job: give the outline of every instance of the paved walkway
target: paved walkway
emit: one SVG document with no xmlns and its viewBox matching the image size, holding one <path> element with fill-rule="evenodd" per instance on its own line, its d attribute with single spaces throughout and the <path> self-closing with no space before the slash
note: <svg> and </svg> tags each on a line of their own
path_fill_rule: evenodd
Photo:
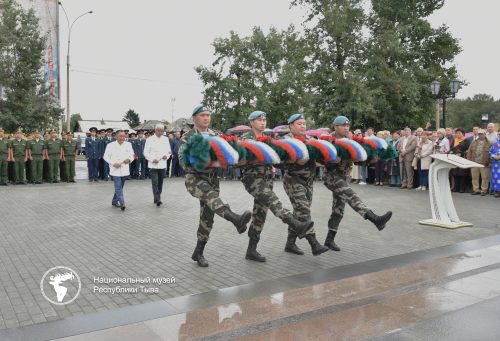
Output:
<svg viewBox="0 0 500 341">
<path fill-rule="evenodd" d="M 127 211 L 123 212 L 111 206 L 112 184 L 81 182 L 74 184 L 11 186 L 0 189 L 1 220 L 0 229 L 0 330 L 25 326 L 99 312 L 112 312 L 118 309 L 226 288 L 299 274 L 447 245 L 497 234 L 500 226 L 493 220 L 500 201 L 492 197 L 473 197 L 469 195 L 453 195 L 460 217 L 474 223 L 476 227 L 457 230 L 448 230 L 418 225 L 417 220 L 430 217 L 428 194 L 423 192 L 353 185 L 362 198 L 378 213 L 390 208 L 395 213 L 387 229 L 380 233 L 369 223 L 363 220 L 348 208 L 337 239 L 342 252 L 329 252 L 318 257 L 312 256 L 305 240 L 298 243 L 307 252 L 303 257 L 282 252 L 286 236 L 286 227 L 277 219 L 270 215 L 265 227 L 259 249 L 268 259 L 268 263 L 260 264 L 244 260 L 244 255 L 248 239 L 236 233 L 230 224 L 218 218 L 205 254 L 210 263 L 210 268 L 200 269 L 189 259 L 194 247 L 199 210 L 197 201 L 188 194 L 181 178 L 165 182 L 164 207 L 158 208 L 153 205 L 149 180 L 126 182 Z M 49 268 L 62 265 L 74 269 L 81 278 L 82 288 L 80 295 L 73 303 L 56 307 L 44 299 L 40 291 L 40 279 Z M 98 283 L 99 278 L 148 278 L 175 279 L 175 283 L 151 284 L 151 292 L 121 293 L 98 292 L 117 286 Z M 331 202 L 331 193 L 318 181 L 315 185 L 313 212 L 318 239 L 324 240 Z M 251 208 L 251 199 L 240 182 L 222 182 L 222 196 L 236 212 Z M 276 182 L 276 191 L 287 207 L 291 207 L 280 183 Z"/>
</svg>

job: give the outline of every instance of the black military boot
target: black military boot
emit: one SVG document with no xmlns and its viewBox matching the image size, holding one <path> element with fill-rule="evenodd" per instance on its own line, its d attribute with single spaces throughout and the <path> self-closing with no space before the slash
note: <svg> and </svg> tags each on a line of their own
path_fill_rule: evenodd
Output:
<svg viewBox="0 0 500 341">
<path fill-rule="evenodd" d="M 252 215 L 250 211 L 246 211 L 241 215 L 239 215 L 231 211 L 229 207 L 225 206 L 223 211 L 221 215 L 223 218 L 233 223 L 240 234 L 244 233 L 247 229 L 247 225 L 250 220 Z"/>
<path fill-rule="evenodd" d="M 259 240 L 257 239 L 251 238 L 250 237 L 245 259 L 246 258 L 247 260 L 251 260 L 259 262 L 266 262 L 266 258 L 259 253 L 256 249 Z"/>
<path fill-rule="evenodd" d="M 305 237 L 309 243 L 311 247 L 312 253 L 315 256 L 317 256 L 323 253 L 328 251 L 330 249 L 327 247 L 322 245 L 318 242 L 314 233 L 310 234 L 307 234 Z"/>
<path fill-rule="evenodd" d="M 286 216 L 283 218 L 283 222 L 289 225 L 296 233 L 296 237 L 302 239 L 310 229 L 314 226 L 314 222 L 313 222 L 309 220 L 303 222 L 296 219 L 290 212 L 290 214 Z"/>
<path fill-rule="evenodd" d="M 198 239 L 197 244 L 192 256 L 192 260 L 197 262 L 200 267 L 208 267 L 208 263 L 206 259 L 204 258 L 203 254 L 205 246 L 207 242 L 199 240 Z"/>
<path fill-rule="evenodd" d="M 380 231 L 384 229 L 386 225 L 386 223 L 390 220 L 392 216 L 392 212 L 390 211 L 389 211 L 385 214 L 381 216 L 379 216 L 375 214 L 370 210 L 364 216 L 365 220 L 368 220 L 375 224 L 378 230 Z"/>
<path fill-rule="evenodd" d="M 285 248 L 285 252 L 293 253 L 299 255 L 304 255 L 304 252 L 295 244 L 297 237 L 297 236 L 295 233 L 291 232 L 289 232 Z"/>
<path fill-rule="evenodd" d="M 336 232 L 334 231 L 329 230 L 326 238 L 325 241 L 324 245 L 330 249 L 334 251 L 340 251 L 340 247 L 334 242 L 334 239 L 336 235 Z"/>
</svg>

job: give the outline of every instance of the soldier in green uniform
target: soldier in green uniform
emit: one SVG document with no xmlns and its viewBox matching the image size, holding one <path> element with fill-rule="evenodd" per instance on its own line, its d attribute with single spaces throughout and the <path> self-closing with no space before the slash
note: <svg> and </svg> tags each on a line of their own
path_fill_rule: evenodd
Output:
<svg viewBox="0 0 500 341">
<path fill-rule="evenodd" d="M 304 160 L 300 160 L 295 163 L 286 163 L 284 167 L 285 171 L 283 179 L 283 186 L 292 204 L 294 211 L 294 215 L 301 221 L 311 221 L 311 210 L 310 208 L 312 204 L 314 179 L 316 172 L 316 162 L 310 158 Z M 306 124 L 305 117 L 301 114 L 294 114 L 288 120 L 290 133 L 285 136 L 287 138 L 295 138 L 306 139 Z M 319 255 L 329 250 L 328 247 L 323 246 L 317 241 L 314 229 L 310 229 L 305 236 L 311 247 L 313 256 Z M 293 228 L 289 228 L 285 251 L 301 255 L 304 252 L 295 244 L 297 235 Z"/>
<path fill-rule="evenodd" d="M 45 148 L 45 157 L 48 161 L 49 169 L 49 183 L 57 183 L 59 182 L 58 178 L 59 164 L 61 156 L 61 140 L 57 138 L 57 134 L 53 129 L 50 133 L 50 138 L 46 141 Z"/>
<path fill-rule="evenodd" d="M 10 161 L 9 141 L 4 137 L 4 132 L 3 128 L 0 128 L 0 185 L 5 186 L 7 185 L 8 175 L 8 161 Z"/>
<path fill-rule="evenodd" d="M 193 110 L 192 116 L 194 123 L 194 127 L 183 135 L 181 139 L 179 151 L 179 159 L 187 173 L 185 183 L 188 192 L 193 196 L 199 199 L 200 203 L 200 216 L 199 225 L 197 233 L 197 244 L 192 256 L 192 260 L 196 261 L 200 267 L 207 267 L 208 263 L 203 254 L 205 246 L 208 240 L 213 224 L 215 214 L 233 223 L 240 234 L 245 232 L 247 228 L 247 224 L 251 218 L 251 212 L 246 211 L 241 215 L 232 212 L 228 205 L 223 203 L 219 196 L 219 180 L 216 168 L 212 168 L 202 172 L 196 170 L 188 166 L 184 158 L 183 153 L 187 143 L 192 136 L 196 134 L 204 134 L 212 136 L 218 135 L 214 131 L 208 128 L 211 121 L 211 112 L 201 104 Z"/>
<path fill-rule="evenodd" d="M 66 172 L 66 168 L 64 159 L 61 157 L 59 164 L 59 168 L 60 180 L 62 182 L 67 182 L 68 180 L 68 178 Z M 64 132 L 62 132 L 61 135 L 61 150 L 62 148 L 62 147 L 67 138 L 67 134 Z"/>
<path fill-rule="evenodd" d="M 28 152 L 26 147 L 27 145 L 27 141 L 23 140 L 21 131 L 18 130 L 15 134 L 15 138 L 10 144 L 11 159 L 14 163 L 14 178 L 15 184 L 25 184 L 24 176 L 25 170 L 25 163 L 27 159 Z"/>
<path fill-rule="evenodd" d="M 67 182 L 75 182 L 74 178 L 75 174 L 75 161 L 77 153 L 77 141 L 73 141 L 73 136 L 71 132 L 66 133 L 66 141 L 62 141 L 62 148 L 63 152 L 62 154 L 62 158 L 65 162 L 65 173 L 67 178 Z"/>
<path fill-rule="evenodd" d="M 254 197 L 254 204 L 252 216 L 252 222 L 248 230 L 249 242 L 246 254 L 246 259 L 262 262 L 267 260 L 256 249 L 266 218 L 268 209 L 285 223 L 289 225 L 290 230 L 302 237 L 312 228 L 313 223 L 310 219 L 297 219 L 288 209 L 284 208 L 281 202 L 273 190 L 273 182 L 272 178 L 273 174 L 271 165 L 264 165 L 253 162 L 248 162 L 241 167 L 244 173 L 242 181 L 248 193 Z M 249 139 L 254 140 L 263 135 L 266 125 L 266 113 L 259 111 L 255 111 L 248 116 L 252 130 L 241 137 L 241 139 Z"/>
<path fill-rule="evenodd" d="M 38 184 L 42 184 L 43 166 L 44 151 L 45 145 L 45 141 L 41 137 L 40 133 L 36 129 L 34 133 L 34 137 L 28 145 L 28 157 L 31 162 L 31 170 L 33 183 Z"/>
<path fill-rule="evenodd" d="M 339 225 L 343 217 L 346 202 L 359 214 L 366 220 L 368 220 L 375 224 L 379 231 L 383 229 L 392 216 L 391 210 L 382 216 L 375 215 L 349 186 L 346 179 L 353 162 L 349 158 L 344 155 L 342 160 L 338 159 L 339 163 L 327 163 L 326 168 L 324 184 L 328 189 L 332 191 L 333 197 L 332 210 L 330 218 L 328 222 L 328 233 L 324 245 L 335 251 L 340 251 L 340 249 L 334 240 L 338 231 Z M 347 117 L 343 116 L 337 116 L 333 123 L 335 131 L 332 135 L 336 138 L 347 138 L 349 134 L 350 123 Z"/>
</svg>

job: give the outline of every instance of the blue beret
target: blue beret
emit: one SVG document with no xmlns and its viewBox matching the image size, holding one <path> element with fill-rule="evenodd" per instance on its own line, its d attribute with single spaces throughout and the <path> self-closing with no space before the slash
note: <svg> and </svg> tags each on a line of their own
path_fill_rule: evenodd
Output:
<svg viewBox="0 0 500 341">
<path fill-rule="evenodd" d="M 350 125 L 350 122 L 348 118 L 344 116 L 337 116 L 333 122 L 334 127 L 335 126 L 338 126 L 348 124 Z"/>
<path fill-rule="evenodd" d="M 248 120 L 250 121 L 255 120 L 259 118 L 265 118 L 267 114 L 265 112 L 261 111 L 254 111 L 248 116 Z"/>
<path fill-rule="evenodd" d="M 290 116 L 287 122 L 289 124 L 291 124 L 296 121 L 300 119 L 305 119 L 304 115 L 300 114 L 292 114 L 294 115 Z"/>
<path fill-rule="evenodd" d="M 201 104 L 197 106 L 193 109 L 192 117 L 193 116 L 197 115 L 197 114 L 205 111 L 209 111 L 208 108 L 207 108 L 202 104 Z"/>
</svg>

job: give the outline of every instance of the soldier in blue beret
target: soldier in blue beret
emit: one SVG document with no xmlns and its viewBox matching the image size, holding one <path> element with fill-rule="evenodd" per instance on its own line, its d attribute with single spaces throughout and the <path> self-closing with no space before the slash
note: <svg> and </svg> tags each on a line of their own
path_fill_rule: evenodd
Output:
<svg viewBox="0 0 500 341">
<path fill-rule="evenodd" d="M 247 163 L 241 167 L 243 170 L 244 175 L 241 179 L 247 192 L 254 197 L 254 204 L 251 224 L 248 230 L 249 242 L 246 254 L 246 259 L 261 262 L 265 262 L 266 258 L 259 253 L 256 249 L 267 215 L 267 211 L 270 209 L 272 213 L 295 231 L 299 237 L 303 237 L 312 227 L 314 223 L 310 220 L 299 221 L 288 209 L 284 208 L 281 202 L 273 190 L 273 175 L 272 166 L 254 163 Z M 257 140 L 258 137 L 262 137 L 267 124 L 266 113 L 261 111 L 254 111 L 248 117 L 251 129 L 249 132 L 242 135 L 241 140 Z"/>
<path fill-rule="evenodd" d="M 216 132 L 209 128 L 211 121 L 211 112 L 203 105 L 199 105 L 194 108 L 192 116 L 194 123 L 194 127 L 182 135 L 179 151 L 179 159 L 187 173 L 185 184 L 188 191 L 191 195 L 199 199 L 201 208 L 200 219 L 197 234 L 197 244 L 192 256 L 192 260 L 197 262 L 200 267 L 207 267 L 208 263 L 203 254 L 205 246 L 209 238 L 213 225 L 215 214 L 233 223 L 239 234 L 244 233 L 251 218 L 251 211 L 246 211 L 240 216 L 229 209 L 229 205 L 223 203 L 219 196 L 220 191 L 218 173 L 216 168 L 212 168 L 200 171 L 190 167 L 186 167 L 186 163 L 184 159 L 183 150 L 191 137 L 197 134 L 216 136 Z"/>
<path fill-rule="evenodd" d="M 381 216 L 374 214 L 364 203 L 348 184 L 347 180 L 347 176 L 353 164 L 353 160 L 341 160 L 340 162 L 327 164 L 326 168 L 324 184 L 328 189 L 332 191 L 333 197 L 332 210 L 330 218 L 328 222 L 328 233 L 324 245 L 334 251 L 340 251 L 340 249 L 334 240 L 338 231 L 338 228 L 343 217 L 346 202 L 359 214 L 366 220 L 368 220 L 375 224 L 379 231 L 383 229 L 392 216 L 391 210 Z M 333 137 L 340 139 L 348 137 L 350 127 L 350 123 L 347 117 L 343 116 L 337 116 L 333 122 L 334 128 Z"/>
</svg>

